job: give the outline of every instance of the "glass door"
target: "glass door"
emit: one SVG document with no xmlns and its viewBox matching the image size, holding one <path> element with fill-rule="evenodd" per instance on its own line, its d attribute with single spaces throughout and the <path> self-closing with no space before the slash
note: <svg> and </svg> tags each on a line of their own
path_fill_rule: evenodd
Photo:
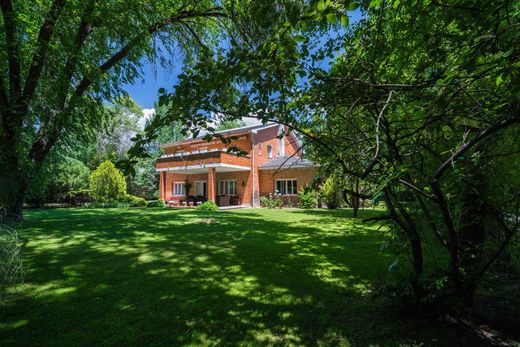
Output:
<svg viewBox="0 0 520 347">
<path fill-rule="evenodd" d="M 195 184 L 195 192 L 197 196 L 200 196 L 207 197 L 207 182 L 205 181 L 196 181 Z"/>
</svg>

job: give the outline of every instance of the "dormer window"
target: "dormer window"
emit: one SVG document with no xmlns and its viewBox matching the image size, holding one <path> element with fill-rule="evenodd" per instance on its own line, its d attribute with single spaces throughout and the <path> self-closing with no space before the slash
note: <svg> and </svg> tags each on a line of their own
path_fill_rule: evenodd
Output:
<svg viewBox="0 0 520 347">
<path fill-rule="evenodd" d="M 267 145 L 267 156 L 268 158 L 272 158 L 272 145 Z"/>
</svg>

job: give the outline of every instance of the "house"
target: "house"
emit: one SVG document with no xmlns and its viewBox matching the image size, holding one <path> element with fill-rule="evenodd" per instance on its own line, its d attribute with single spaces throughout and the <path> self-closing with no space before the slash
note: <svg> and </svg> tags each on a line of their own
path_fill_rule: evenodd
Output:
<svg viewBox="0 0 520 347">
<path fill-rule="evenodd" d="M 164 154 L 156 161 L 156 168 L 160 175 L 160 197 L 171 205 L 191 205 L 207 200 L 215 201 L 219 206 L 234 205 L 259 206 L 259 197 L 278 191 L 284 200 L 297 204 L 299 191 L 304 187 L 311 184 L 316 172 L 316 168 L 314 163 L 301 157 L 301 142 L 296 134 L 277 124 L 268 124 L 243 127 L 217 132 L 225 138 L 234 137 L 232 143 L 227 145 L 217 138 L 209 142 L 201 137 L 164 145 L 162 147 Z M 231 146 L 235 146 L 248 153 L 241 156 L 226 151 Z M 277 138 L 283 133 L 283 138 Z"/>
</svg>

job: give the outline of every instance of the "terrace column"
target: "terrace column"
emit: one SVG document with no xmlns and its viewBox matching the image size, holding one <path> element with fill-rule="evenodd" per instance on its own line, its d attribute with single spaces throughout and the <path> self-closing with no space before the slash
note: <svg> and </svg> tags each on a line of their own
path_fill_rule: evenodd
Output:
<svg viewBox="0 0 520 347">
<path fill-rule="evenodd" d="M 159 187 L 160 197 L 162 200 L 166 200 L 166 173 L 167 172 L 163 171 L 161 172 L 160 173 L 160 180 Z"/>
<path fill-rule="evenodd" d="M 207 186 L 208 192 L 208 200 L 215 202 L 216 202 L 216 169 L 214 168 L 208 168 L 208 188 Z"/>
</svg>

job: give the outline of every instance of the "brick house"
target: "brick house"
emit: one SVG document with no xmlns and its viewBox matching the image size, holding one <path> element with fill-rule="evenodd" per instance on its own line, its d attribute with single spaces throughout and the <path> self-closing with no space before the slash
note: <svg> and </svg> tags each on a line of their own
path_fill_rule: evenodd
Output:
<svg viewBox="0 0 520 347">
<path fill-rule="evenodd" d="M 316 168 L 314 163 L 301 157 L 301 142 L 294 133 L 285 131 L 285 135 L 282 139 L 276 138 L 285 128 L 276 124 L 269 124 L 237 128 L 218 132 L 225 137 L 237 137 L 230 145 L 223 144 L 219 138 L 209 142 L 200 137 L 180 142 L 162 145 L 164 154 L 156 160 L 156 168 L 160 175 L 160 197 L 171 205 L 191 205 L 207 200 L 215 201 L 219 206 L 233 205 L 259 206 L 259 197 L 278 191 L 284 200 L 297 203 L 298 193 L 303 187 L 311 184 L 316 172 Z M 245 157 L 228 152 L 226 146 L 235 145 L 248 153 Z"/>
</svg>

